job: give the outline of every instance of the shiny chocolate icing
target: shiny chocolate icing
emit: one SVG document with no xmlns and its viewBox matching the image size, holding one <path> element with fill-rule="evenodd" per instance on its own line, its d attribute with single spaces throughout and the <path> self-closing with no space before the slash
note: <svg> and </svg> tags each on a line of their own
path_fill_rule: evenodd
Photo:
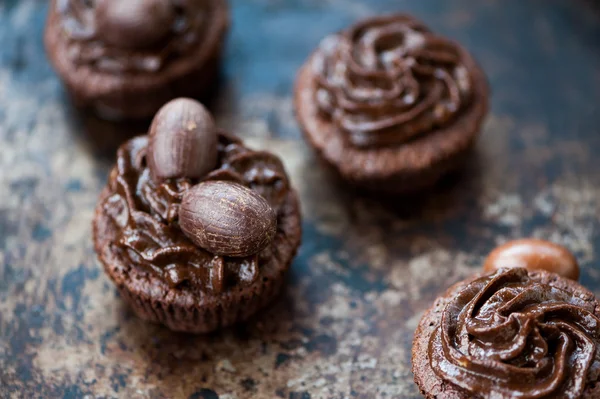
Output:
<svg viewBox="0 0 600 399">
<path fill-rule="evenodd" d="M 158 17 L 149 13 L 141 17 L 150 27 L 132 20 L 133 29 L 137 25 L 143 31 L 137 32 L 130 27 L 119 32 L 119 24 L 123 21 L 115 21 L 111 24 L 104 24 L 98 20 L 98 10 L 100 2 L 110 0 L 56 0 L 56 9 L 61 18 L 62 27 L 68 42 L 68 55 L 75 64 L 87 65 L 97 70 L 110 73 L 121 72 L 142 72 L 151 73 L 163 69 L 170 60 L 183 56 L 198 43 L 204 35 L 214 10 L 213 2 L 204 0 L 161 0 L 168 3 L 170 16 Z M 148 36 L 148 29 L 153 29 L 153 35 L 157 40 L 146 46 L 136 47 L 135 43 L 145 39 L 135 36 Z M 108 35 L 121 38 L 120 45 L 103 39 Z M 115 30 L 117 32 L 103 32 L 102 28 Z M 134 0 L 137 4 L 145 0 Z M 121 0 L 125 4 L 130 2 Z"/>
<path fill-rule="evenodd" d="M 572 399 L 581 397 L 588 381 L 597 379 L 600 365 L 598 350 L 600 343 L 600 320 L 596 315 L 597 302 L 590 299 L 591 295 L 568 288 L 562 289 L 541 278 L 539 273 L 520 268 L 502 269 L 495 273 L 476 279 L 451 298 L 443 310 L 441 322 L 430 338 L 428 351 L 431 367 L 439 377 L 464 389 L 475 397 L 494 398 L 555 398 Z"/>
<path fill-rule="evenodd" d="M 218 149 L 219 157 L 217 168 L 201 179 L 193 180 L 186 178 L 170 179 L 160 183 L 153 182 L 145 160 L 148 141 L 146 136 L 137 137 L 122 145 L 118 151 L 116 167 L 111 171 L 108 185 L 110 192 L 102 204 L 104 211 L 111 218 L 119 235 L 112 245 L 112 250 L 135 267 L 139 267 L 162 279 L 172 287 L 184 286 L 218 293 L 232 286 L 250 284 L 258 278 L 259 266 L 271 258 L 271 245 L 255 255 L 243 258 L 235 258 L 216 256 L 196 246 L 184 235 L 178 224 L 179 208 L 183 194 L 199 181 L 216 180 L 235 181 L 256 191 L 264 197 L 278 214 L 289 191 L 289 182 L 281 161 L 272 154 L 248 149 L 238 139 L 220 132 Z"/>
<path fill-rule="evenodd" d="M 357 147 L 371 147 L 400 145 L 418 136 L 449 124 L 470 106 L 472 99 L 472 80 L 469 69 L 474 67 L 471 58 L 460 46 L 449 40 L 431 33 L 422 23 L 407 15 L 394 15 L 365 20 L 347 30 L 324 39 L 312 59 L 312 67 L 317 83 L 315 98 L 320 113 L 346 134 L 349 142 Z"/>
</svg>

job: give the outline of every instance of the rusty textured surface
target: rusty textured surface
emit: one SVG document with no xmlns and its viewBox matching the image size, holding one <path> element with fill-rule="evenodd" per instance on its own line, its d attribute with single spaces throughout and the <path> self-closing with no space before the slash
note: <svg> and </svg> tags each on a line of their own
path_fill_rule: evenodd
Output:
<svg viewBox="0 0 600 399">
<path fill-rule="evenodd" d="M 47 5 L 45 0 L 0 0 L 0 397 L 259 398 L 419 398 L 410 370 L 410 343 L 418 319 L 439 292 L 480 267 L 483 257 L 494 245 L 515 237 L 534 236 L 565 244 L 575 252 L 582 265 L 582 283 L 600 295 L 600 273 L 598 269 L 600 197 L 599 136 L 600 73 L 600 8 L 595 1 L 405 0 L 233 0 L 234 27 L 229 42 L 222 90 L 212 106 L 220 124 L 248 139 L 255 147 L 268 148 L 282 156 L 302 197 L 304 214 L 304 243 L 289 279 L 288 289 L 276 304 L 247 324 L 209 336 L 181 335 L 139 321 L 124 307 L 97 262 L 90 238 L 90 224 L 97 196 L 103 186 L 118 142 L 145 127 L 129 127 L 126 131 L 75 113 L 69 106 L 60 84 L 44 58 L 41 36 Z M 399 200 L 359 196 L 331 180 L 305 146 L 293 118 L 291 91 L 295 71 L 322 37 L 364 15 L 404 9 L 424 19 L 434 29 L 457 39 L 473 52 L 487 72 L 493 89 L 492 111 L 469 169 L 422 198 Z"/>
</svg>

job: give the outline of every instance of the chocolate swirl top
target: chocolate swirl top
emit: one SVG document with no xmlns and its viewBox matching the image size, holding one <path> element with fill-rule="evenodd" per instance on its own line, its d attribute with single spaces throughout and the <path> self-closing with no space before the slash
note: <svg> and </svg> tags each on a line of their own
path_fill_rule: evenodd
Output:
<svg viewBox="0 0 600 399">
<path fill-rule="evenodd" d="M 470 74 L 473 63 L 472 59 L 460 46 L 449 40 L 432 33 L 420 22 L 406 15 L 395 15 L 366 20 L 341 33 L 327 37 L 313 56 L 312 67 L 317 83 L 315 98 L 320 113 L 347 135 L 349 142 L 358 147 L 365 147 L 398 145 L 434 129 L 446 126 L 469 107 L 472 99 L 472 80 Z"/>
<path fill-rule="evenodd" d="M 151 73 L 163 69 L 170 60 L 184 55 L 195 46 L 204 35 L 214 10 L 213 1 L 195 0 L 56 0 L 56 6 L 68 43 L 68 55 L 75 64 L 88 65 L 103 72 L 144 72 Z"/>
<path fill-rule="evenodd" d="M 193 244 L 181 230 L 178 221 L 180 204 L 184 193 L 199 181 L 216 180 L 234 181 L 255 190 L 264 197 L 278 214 L 289 190 L 289 182 L 281 161 L 270 153 L 254 151 L 247 148 L 236 138 L 220 133 L 219 138 L 217 167 L 202 179 L 173 178 L 157 184 L 150 176 L 150 172 L 146 164 L 146 155 L 148 140 L 146 136 L 137 137 L 122 145 L 118 152 L 117 164 L 110 174 L 109 185 L 110 194 L 102 204 L 104 210 L 111 218 L 119 234 L 113 245 L 113 250 L 136 267 L 142 268 L 167 282 L 171 287 L 184 286 L 218 293 L 236 284 L 250 284 L 257 278 L 260 264 L 269 260 L 271 256 L 271 245 L 257 254 L 241 258 L 217 256 Z"/>
<path fill-rule="evenodd" d="M 447 303 L 443 311 L 440 325 L 431 336 L 428 349 L 431 367 L 442 379 L 449 381 L 474 395 L 498 399 L 505 398 L 557 398 L 572 399 L 581 397 L 587 382 L 598 377 L 600 358 L 598 351 L 600 343 L 600 319 L 595 315 L 597 303 L 592 295 L 556 286 L 536 272 L 528 273 L 525 268 L 501 269 L 494 274 L 479 278 L 469 284 Z"/>
</svg>

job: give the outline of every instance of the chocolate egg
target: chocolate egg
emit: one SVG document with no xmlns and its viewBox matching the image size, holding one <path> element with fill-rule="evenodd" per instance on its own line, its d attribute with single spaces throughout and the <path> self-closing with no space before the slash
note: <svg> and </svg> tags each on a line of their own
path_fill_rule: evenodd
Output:
<svg viewBox="0 0 600 399">
<path fill-rule="evenodd" d="M 519 239 L 521 240 L 510 241 L 494 249 L 487 258 L 484 264 L 484 272 L 492 272 L 501 268 L 508 268 L 521 267 L 530 270 L 542 270 L 555 273 L 563 277 L 569 278 L 573 280 L 578 280 L 579 276 L 579 267 L 576 259 L 572 253 L 566 248 L 560 245 L 547 241 L 536 239 Z"/>
<path fill-rule="evenodd" d="M 204 106 L 195 100 L 184 98 L 180 98 L 171 101 L 162 107 L 156 115 L 150 128 L 147 160 L 151 175 L 154 180 L 159 181 L 169 178 L 185 177 L 190 178 L 201 178 L 214 169 L 217 161 L 217 134 L 215 125 L 211 116 Z"/>
<path fill-rule="evenodd" d="M 179 225 L 186 236 L 197 245 L 215 255 L 234 257 L 246 257 L 257 253 L 269 245 L 275 235 L 277 223 L 276 214 L 267 201 L 258 193 L 242 185 L 228 181 L 207 181 L 194 186 L 184 194 L 179 211 Z"/>
<path fill-rule="evenodd" d="M 95 18 L 97 33 L 98 37 L 106 43 L 116 47 L 132 49 L 151 47 L 165 38 L 171 31 L 175 18 L 175 11 L 170 1 L 166 0 L 99 0 L 96 5 Z"/>
</svg>

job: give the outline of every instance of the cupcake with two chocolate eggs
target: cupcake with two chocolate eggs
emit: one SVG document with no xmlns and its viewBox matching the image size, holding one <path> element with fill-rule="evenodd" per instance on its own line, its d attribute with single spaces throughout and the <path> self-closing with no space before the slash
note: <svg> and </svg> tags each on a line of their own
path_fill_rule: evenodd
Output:
<svg viewBox="0 0 600 399">
<path fill-rule="evenodd" d="M 485 75 L 472 56 L 461 46 L 453 41 L 432 32 L 421 22 L 408 15 L 397 14 L 367 19 L 324 39 L 298 73 L 295 90 L 295 107 L 297 118 L 307 140 L 325 162 L 333 168 L 343 179 L 362 189 L 395 193 L 413 192 L 433 185 L 443 176 L 462 164 L 475 142 L 488 109 L 488 87 Z"/>
<path fill-rule="evenodd" d="M 579 275 L 578 265 L 572 254 L 563 247 L 544 241 L 528 239 L 511 242 L 493 251 L 485 262 L 484 271 L 449 288 L 424 314 L 415 333 L 412 354 L 412 368 L 415 380 L 425 398 L 472 399 L 509 399 L 516 398 L 539 399 L 546 398 L 587 399 L 600 398 L 600 304 L 594 294 L 575 281 Z"/>
<path fill-rule="evenodd" d="M 106 272 L 116 285 L 121 295 L 141 318 L 165 325 L 173 330 L 198 333 L 211 331 L 246 319 L 270 302 L 281 289 L 288 269 L 300 243 L 301 227 L 299 202 L 280 159 L 271 153 L 251 150 L 238 138 L 217 130 L 211 116 L 201 104 L 193 100 L 182 98 L 167 103 L 155 116 L 148 135 L 135 138 L 123 144 L 118 150 L 117 162 L 101 195 L 93 224 L 95 248 Z"/>
</svg>

